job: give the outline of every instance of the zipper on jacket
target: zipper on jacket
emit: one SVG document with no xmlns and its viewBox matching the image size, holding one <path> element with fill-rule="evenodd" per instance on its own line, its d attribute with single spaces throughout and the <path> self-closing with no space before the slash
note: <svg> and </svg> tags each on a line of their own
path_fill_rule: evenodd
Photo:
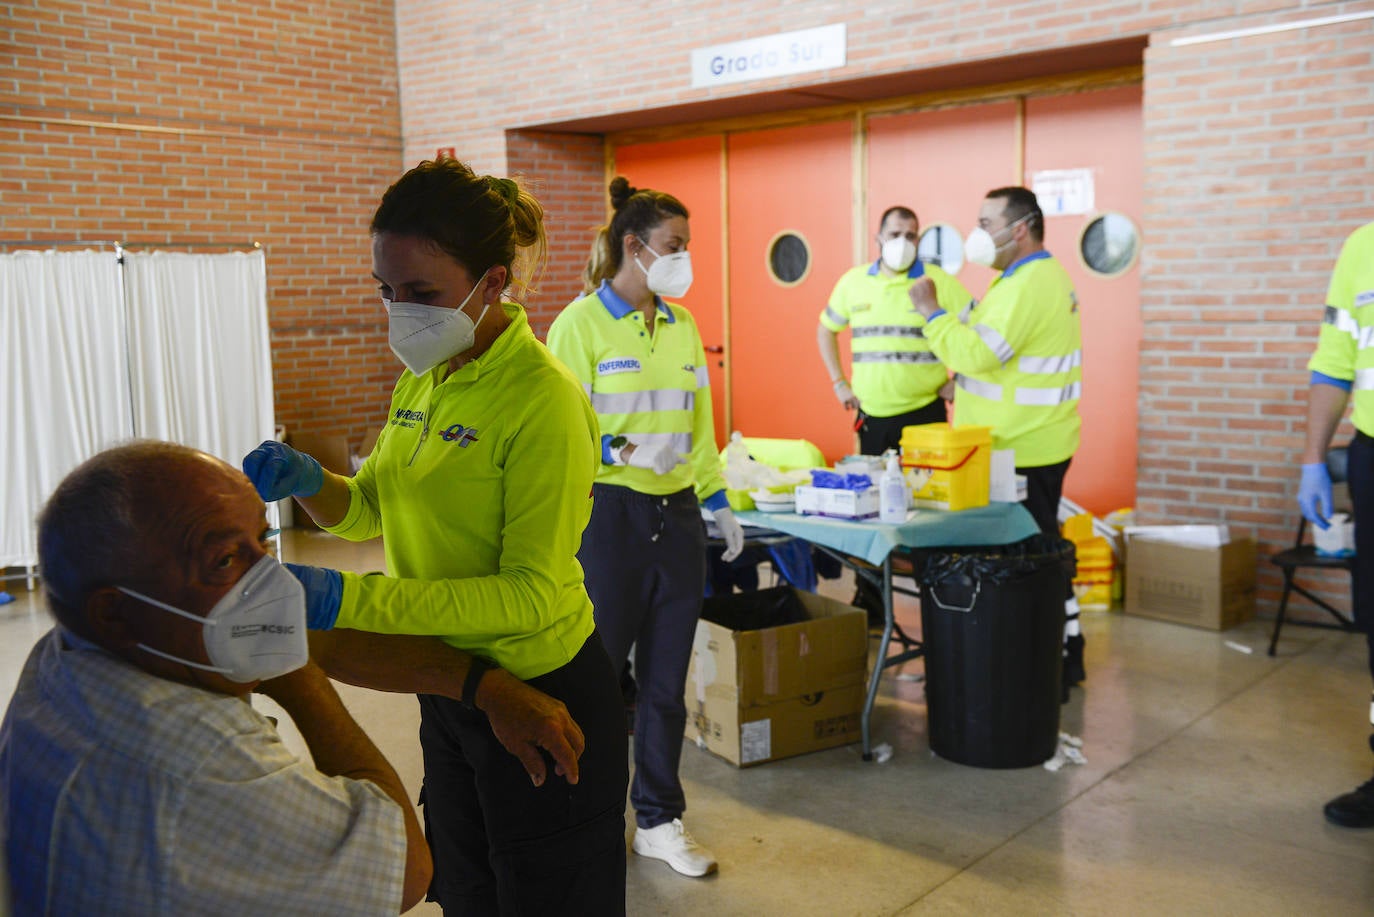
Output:
<svg viewBox="0 0 1374 917">
<path fill-rule="evenodd" d="M 425 413 L 425 419 L 422 431 L 406 467 L 412 466 L 419 452 L 429 435 L 433 413 L 438 400 L 438 392 L 436 388 L 431 394 Z"/>
</svg>

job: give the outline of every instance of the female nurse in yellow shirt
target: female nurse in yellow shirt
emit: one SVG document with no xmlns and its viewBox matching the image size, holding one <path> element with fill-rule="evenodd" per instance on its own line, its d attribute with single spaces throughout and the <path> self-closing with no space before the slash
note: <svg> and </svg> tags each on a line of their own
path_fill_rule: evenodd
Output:
<svg viewBox="0 0 1374 917">
<path fill-rule="evenodd" d="M 576 551 L 591 509 L 589 497 L 599 452 L 595 417 L 578 383 L 533 335 L 521 306 L 502 297 L 519 266 L 518 290 L 542 256 L 544 234 L 539 204 L 511 180 L 478 175 L 454 160 L 422 163 L 387 190 L 371 222 L 373 269 L 388 316 L 391 348 L 406 366 L 393 391 L 387 421 L 370 456 L 353 478 L 322 471 L 315 460 L 278 443 L 263 443 L 243 464 L 265 500 L 294 495 L 324 529 L 354 541 L 383 535 L 389 575 L 360 575 L 309 567 L 291 568 L 306 585 L 311 627 L 436 636 L 474 656 L 460 700 L 420 693 L 425 822 L 436 868 L 430 894 L 449 914 L 617 914 L 624 913 L 626 738 L 616 674 L 597 634 Z M 579 777 L 561 772 L 534 782 L 477 704 L 486 664 L 494 664 L 564 703 L 586 737 Z"/>
<path fill-rule="evenodd" d="M 743 531 L 727 505 L 713 425 L 711 397 L 702 342 L 690 312 L 669 300 L 684 295 L 691 280 L 688 211 L 675 197 L 662 192 L 632 189 L 623 177 L 609 186 L 614 218 L 598 235 L 587 277 L 595 292 L 568 305 L 550 327 L 548 345 L 582 383 L 597 413 L 602 437 L 601 461 L 593 491 L 593 513 L 579 552 L 600 633 L 618 672 L 634 644 L 638 693 L 633 740 L 635 769 L 631 791 L 637 826 L 632 849 L 639 855 L 662 860 L 682 875 L 701 876 L 716 869 L 715 858 L 682 828 L 685 798 L 678 772 L 685 723 L 684 684 L 705 585 L 705 532 L 700 507 L 710 510 L 727 544 L 724 560 L 734 559 L 743 547 Z"/>
</svg>

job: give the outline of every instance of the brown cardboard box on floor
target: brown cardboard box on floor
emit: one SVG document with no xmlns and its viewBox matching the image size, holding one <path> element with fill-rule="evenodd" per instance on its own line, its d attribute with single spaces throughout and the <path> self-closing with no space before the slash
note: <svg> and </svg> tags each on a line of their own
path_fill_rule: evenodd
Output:
<svg viewBox="0 0 1374 917">
<path fill-rule="evenodd" d="M 1234 540 L 1216 547 L 1201 547 L 1136 536 L 1127 538 L 1125 597 L 1125 613 L 1216 630 L 1224 630 L 1251 619 L 1255 613 L 1256 545 L 1251 539 Z"/>
<path fill-rule="evenodd" d="M 867 661 L 867 614 L 853 606 L 811 593 L 783 587 L 798 596 L 809 620 L 756 630 L 735 630 L 706 619 L 699 620 L 685 691 L 688 739 L 741 767 L 859 741 Z"/>
</svg>

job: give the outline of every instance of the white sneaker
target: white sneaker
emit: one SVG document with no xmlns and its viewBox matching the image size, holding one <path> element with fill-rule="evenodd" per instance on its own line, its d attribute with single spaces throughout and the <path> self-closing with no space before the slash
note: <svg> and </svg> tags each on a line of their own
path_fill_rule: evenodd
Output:
<svg viewBox="0 0 1374 917">
<path fill-rule="evenodd" d="M 696 843 L 690 834 L 686 832 L 680 819 L 649 828 L 637 828 L 632 846 L 635 853 L 641 856 L 664 861 L 675 871 L 685 876 L 699 877 L 715 871 L 718 863 L 710 852 Z"/>
</svg>

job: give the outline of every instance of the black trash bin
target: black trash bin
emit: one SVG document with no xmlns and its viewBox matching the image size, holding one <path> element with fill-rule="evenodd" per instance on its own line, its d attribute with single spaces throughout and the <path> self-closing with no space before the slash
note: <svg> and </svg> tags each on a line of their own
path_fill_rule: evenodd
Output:
<svg viewBox="0 0 1374 917">
<path fill-rule="evenodd" d="M 933 752 L 958 763 L 990 768 L 1015 768 L 1038 765 L 1051 757 L 1057 749 L 1061 695 L 1063 635 L 1067 589 L 1074 570 L 1074 544 L 1056 537 L 1038 535 L 1012 545 L 926 551 L 916 558 L 916 576 L 920 584 L 929 739 Z"/>
</svg>

